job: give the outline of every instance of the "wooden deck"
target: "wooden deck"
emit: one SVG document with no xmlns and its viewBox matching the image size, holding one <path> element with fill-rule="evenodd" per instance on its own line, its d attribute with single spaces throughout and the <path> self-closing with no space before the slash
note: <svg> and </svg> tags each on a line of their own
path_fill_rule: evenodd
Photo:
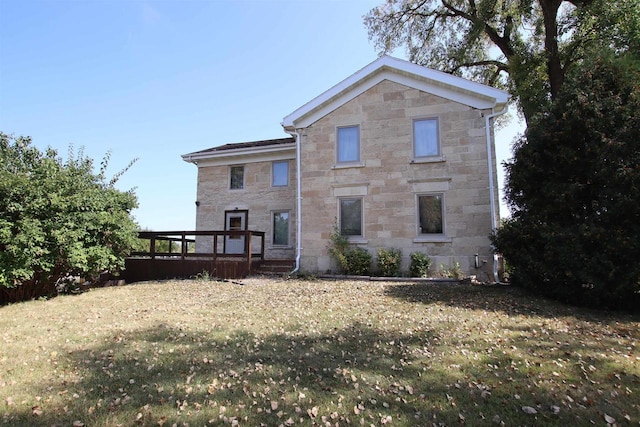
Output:
<svg viewBox="0 0 640 427">
<path fill-rule="evenodd" d="M 264 232 L 248 230 L 244 231 L 172 231 L 156 232 L 144 231 L 139 233 L 139 238 L 149 242 L 148 251 L 134 252 L 126 259 L 123 277 L 129 283 L 139 281 L 206 276 L 224 279 L 240 279 L 256 272 L 273 272 L 293 269 L 292 260 L 264 260 Z M 196 252 L 196 240 L 198 249 L 206 248 L 207 252 Z M 232 239 L 235 247 L 231 250 Z"/>
</svg>

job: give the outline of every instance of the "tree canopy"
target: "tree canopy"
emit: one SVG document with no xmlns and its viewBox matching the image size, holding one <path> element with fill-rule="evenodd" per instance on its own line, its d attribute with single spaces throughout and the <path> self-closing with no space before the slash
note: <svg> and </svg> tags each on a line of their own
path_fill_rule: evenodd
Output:
<svg viewBox="0 0 640 427">
<path fill-rule="evenodd" d="M 32 146 L 30 137 L 15 137 L 0 133 L 0 300 L 26 299 L 56 293 L 56 286 L 63 277 L 78 275 L 90 279 L 101 272 L 120 268 L 137 236 L 137 227 L 129 212 L 138 205 L 135 193 L 120 191 L 113 186 L 129 166 L 109 179 L 105 176 L 109 158 L 105 156 L 98 173 L 93 172 L 93 161 L 81 152 L 75 156 L 71 148 L 67 160 L 63 161 L 52 148 L 43 152 Z"/>
<path fill-rule="evenodd" d="M 617 52 L 640 50 L 640 7 L 637 0 L 389 0 L 372 10 L 363 18 L 370 38 L 380 52 L 391 52 L 404 45 L 410 61 L 508 90 L 512 94 L 527 122 L 558 96 L 568 72 L 585 57 L 586 52 L 602 49 L 610 49 Z"/>
<path fill-rule="evenodd" d="M 567 80 L 554 105 L 531 122 L 525 135 L 516 143 L 513 160 L 507 163 L 507 180 L 506 197 L 513 215 L 494 236 L 494 244 L 513 268 L 514 283 L 563 300 L 603 307 L 625 308 L 635 310 L 640 308 L 640 181 L 640 58 L 625 54 L 622 58 L 595 55 L 567 75 Z"/>
</svg>

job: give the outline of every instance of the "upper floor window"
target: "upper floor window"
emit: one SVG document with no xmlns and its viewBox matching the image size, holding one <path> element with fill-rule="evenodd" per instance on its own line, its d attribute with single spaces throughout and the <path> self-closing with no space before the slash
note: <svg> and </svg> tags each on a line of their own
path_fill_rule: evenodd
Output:
<svg viewBox="0 0 640 427">
<path fill-rule="evenodd" d="M 231 190 L 244 189 L 244 166 L 243 165 L 239 166 L 230 166 L 230 185 L 229 187 Z"/>
<path fill-rule="evenodd" d="M 428 194 L 426 195 L 418 195 L 418 220 L 419 234 L 423 235 L 428 234 L 444 234 L 444 211 L 443 194 Z"/>
<path fill-rule="evenodd" d="M 343 163 L 358 162 L 360 159 L 359 134 L 359 126 L 349 126 L 347 127 L 339 127 L 337 130 L 337 163 Z"/>
<path fill-rule="evenodd" d="M 362 223 L 363 225 L 362 206 L 362 198 L 341 198 L 339 201 L 339 210 L 340 234 L 344 236 L 361 237 L 363 236 L 363 230 Z"/>
<path fill-rule="evenodd" d="M 281 186 L 287 186 L 289 179 L 289 161 L 274 161 L 272 164 L 272 186 L 276 187 Z"/>
<path fill-rule="evenodd" d="M 431 118 L 427 119 L 421 119 L 413 121 L 414 156 L 415 158 L 440 156 L 439 131 L 437 118 Z"/>
</svg>

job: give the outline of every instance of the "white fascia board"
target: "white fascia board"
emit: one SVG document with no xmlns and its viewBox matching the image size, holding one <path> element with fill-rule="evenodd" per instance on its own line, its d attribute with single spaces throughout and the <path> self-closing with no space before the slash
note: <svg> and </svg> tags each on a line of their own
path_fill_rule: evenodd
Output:
<svg viewBox="0 0 640 427">
<path fill-rule="evenodd" d="M 251 147 L 235 149 L 229 149 L 216 152 L 192 153 L 182 155 L 182 159 L 186 162 L 197 164 L 198 166 L 206 164 L 230 164 L 243 163 L 284 159 L 295 158 L 295 154 L 296 146 L 294 142 L 290 144 L 282 144 L 274 146 L 258 147 Z"/>
<path fill-rule="evenodd" d="M 405 61 L 387 56 L 383 56 L 312 100 L 284 118 L 282 126 L 286 129 L 304 128 L 384 80 L 388 80 L 451 100 L 480 109 L 491 108 L 502 110 L 508 102 L 509 96 L 507 92 Z"/>
<path fill-rule="evenodd" d="M 259 158 L 260 157 L 272 157 L 274 154 L 292 152 L 295 156 L 296 146 L 295 142 L 290 144 L 281 144 L 263 147 L 251 147 L 222 150 L 223 151 L 213 151 L 201 153 L 191 153 L 182 155 L 182 160 L 188 163 L 199 163 L 206 160 L 221 159 L 225 159 L 243 157 Z"/>
</svg>

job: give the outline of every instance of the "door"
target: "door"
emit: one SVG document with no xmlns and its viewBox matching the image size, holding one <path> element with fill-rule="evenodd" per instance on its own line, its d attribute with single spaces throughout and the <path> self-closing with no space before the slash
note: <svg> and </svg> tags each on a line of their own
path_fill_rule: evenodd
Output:
<svg viewBox="0 0 640 427">
<path fill-rule="evenodd" d="M 247 230 L 247 221 L 248 211 L 225 211 L 225 231 L 238 231 Z M 245 236 L 225 236 L 224 249 L 225 254 L 243 254 L 245 247 Z"/>
</svg>

